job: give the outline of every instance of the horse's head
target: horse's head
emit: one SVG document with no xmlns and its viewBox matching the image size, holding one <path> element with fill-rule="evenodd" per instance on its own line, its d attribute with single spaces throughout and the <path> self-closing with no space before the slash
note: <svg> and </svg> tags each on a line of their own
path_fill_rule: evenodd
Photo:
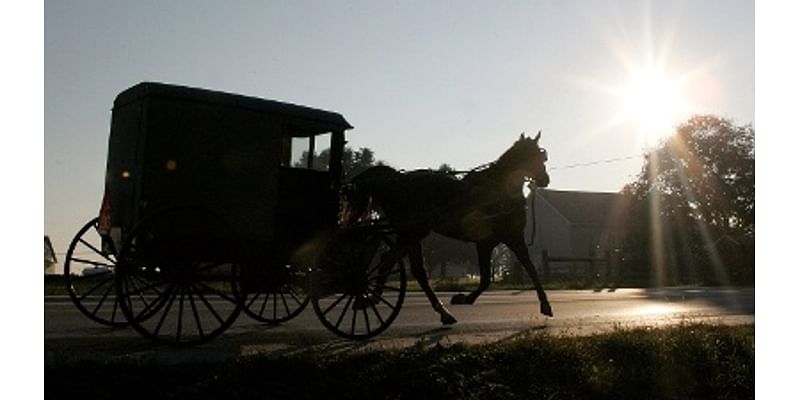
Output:
<svg viewBox="0 0 800 400">
<path fill-rule="evenodd" d="M 548 186 L 550 179 L 546 169 L 546 162 L 548 158 L 546 150 L 540 147 L 538 142 L 541 136 L 541 130 L 535 137 L 531 138 L 521 134 L 519 139 L 514 144 L 502 157 L 507 162 L 522 173 L 527 178 L 533 180 L 538 187 L 544 187 Z"/>
</svg>

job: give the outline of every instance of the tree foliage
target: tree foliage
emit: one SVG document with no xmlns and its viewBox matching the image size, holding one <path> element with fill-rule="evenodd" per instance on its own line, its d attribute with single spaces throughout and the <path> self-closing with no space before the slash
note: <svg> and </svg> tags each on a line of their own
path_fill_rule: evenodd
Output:
<svg viewBox="0 0 800 400">
<path fill-rule="evenodd" d="M 378 165 L 385 165 L 384 161 L 375 159 L 374 151 L 366 147 L 362 147 L 356 150 L 346 146 L 343 151 L 342 167 L 343 169 L 343 179 L 346 181 L 357 175 L 370 167 Z M 329 164 L 330 156 L 330 149 L 324 149 L 318 154 L 314 156 L 314 164 L 315 168 L 324 168 Z M 301 167 L 306 166 L 309 154 L 308 151 L 303 151 L 300 160 L 294 163 L 294 167 Z"/>
<path fill-rule="evenodd" d="M 751 125 L 738 126 L 726 119 L 709 115 L 695 116 L 678 126 L 675 133 L 647 154 L 644 165 L 636 180 L 623 189 L 623 193 L 631 199 L 627 223 L 628 251 L 654 262 L 665 262 L 678 268 L 674 273 L 680 277 L 692 276 L 696 279 L 707 280 L 711 267 L 719 269 L 720 265 L 751 264 L 747 254 L 738 254 L 739 260 L 726 260 L 717 248 L 721 240 L 737 243 L 745 250 L 755 237 L 755 147 L 754 130 Z M 653 254 L 658 245 L 663 251 L 659 254 Z M 651 260 L 657 255 L 664 260 Z"/>
</svg>

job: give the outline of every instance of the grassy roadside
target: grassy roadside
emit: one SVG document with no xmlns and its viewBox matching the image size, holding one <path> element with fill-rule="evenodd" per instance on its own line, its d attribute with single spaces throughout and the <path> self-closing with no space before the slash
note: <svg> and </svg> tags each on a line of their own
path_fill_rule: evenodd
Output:
<svg viewBox="0 0 800 400">
<path fill-rule="evenodd" d="M 280 358 L 254 357 L 221 364 L 165 366 L 105 366 L 89 364 L 45 369 L 45 396 L 121 399 L 173 398 L 228 399 L 306 399 L 329 398 L 370 399 L 604 399 L 637 398 L 663 399 L 754 398 L 755 325 L 728 327 L 688 324 L 664 329 L 625 329 L 589 337 L 565 337 L 532 333 L 501 343 L 474 346 L 456 345 L 447 348 L 418 345 L 407 349 L 342 355 L 308 355 Z"/>
</svg>

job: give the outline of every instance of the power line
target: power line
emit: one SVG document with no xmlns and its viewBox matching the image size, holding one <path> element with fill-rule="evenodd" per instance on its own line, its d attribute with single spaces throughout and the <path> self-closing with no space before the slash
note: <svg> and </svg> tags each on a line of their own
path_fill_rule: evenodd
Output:
<svg viewBox="0 0 800 400">
<path fill-rule="evenodd" d="M 631 155 L 629 156 L 599 160 L 581 163 L 572 164 L 563 166 L 551 167 L 547 170 L 557 170 L 570 169 L 591 166 L 601 164 L 606 164 L 616 162 L 629 160 L 637 158 L 642 158 L 644 155 Z"/>
</svg>

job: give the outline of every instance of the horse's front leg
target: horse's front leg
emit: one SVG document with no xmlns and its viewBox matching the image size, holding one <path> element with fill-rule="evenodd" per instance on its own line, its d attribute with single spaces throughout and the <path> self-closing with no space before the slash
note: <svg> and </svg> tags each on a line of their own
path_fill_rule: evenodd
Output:
<svg viewBox="0 0 800 400">
<path fill-rule="evenodd" d="M 524 243 L 524 239 L 521 237 L 517 240 L 506 244 L 525 268 L 534 283 L 537 294 L 540 304 L 540 312 L 545 315 L 553 317 L 553 313 L 545 292 L 540 282 L 535 268 L 529 256 L 527 248 Z"/>
<path fill-rule="evenodd" d="M 440 314 L 440 319 L 443 324 L 447 325 L 456 323 L 457 321 L 438 298 L 429 284 L 427 272 L 424 267 L 424 260 L 422 254 L 420 242 L 410 245 L 409 252 L 410 263 L 412 275 L 414 276 L 426 295 L 436 312 Z"/>
<path fill-rule="evenodd" d="M 480 282 L 478 288 L 467 296 L 461 293 L 454 295 L 451 299 L 451 304 L 473 304 L 481 294 L 484 291 L 489 287 L 491 280 L 491 252 L 496 244 L 478 243 L 477 246 L 478 260 L 480 276 Z"/>
</svg>

